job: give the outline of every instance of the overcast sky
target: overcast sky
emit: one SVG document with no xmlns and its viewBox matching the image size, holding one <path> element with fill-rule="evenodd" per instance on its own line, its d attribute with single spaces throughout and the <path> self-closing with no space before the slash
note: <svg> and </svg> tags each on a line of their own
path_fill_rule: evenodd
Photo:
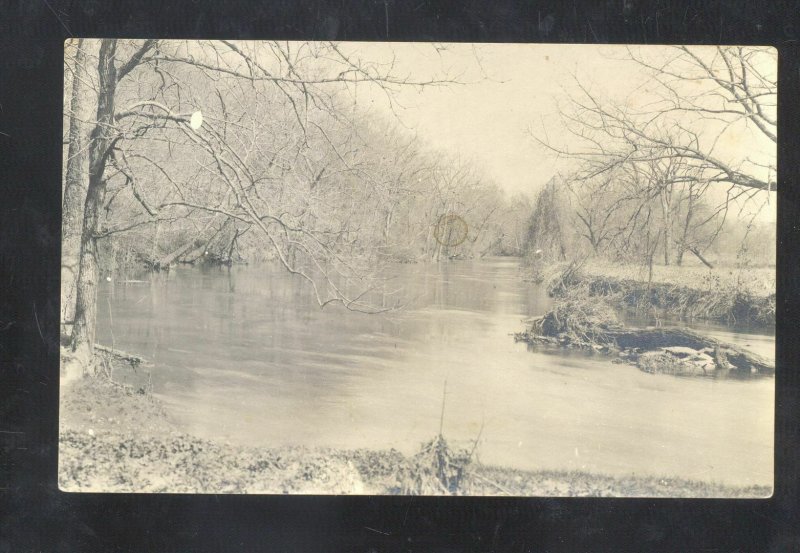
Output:
<svg viewBox="0 0 800 553">
<path fill-rule="evenodd" d="M 473 45 L 465 44 L 435 45 L 418 43 L 372 44 L 352 44 L 348 46 L 367 59 L 389 59 L 392 51 L 396 58 L 396 72 L 418 78 L 443 73 L 456 76 L 466 84 L 422 89 L 406 88 L 398 91 L 395 98 L 403 108 L 396 109 L 400 120 L 433 147 L 444 149 L 476 162 L 496 183 L 509 192 L 523 191 L 532 194 L 539 190 L 558 170 L 567 168 L 566 162 L 557 160 L 535 143 L 529 132 L 546 133 L 551 140 L 562 143 L 569 138 L 557 116 L 558 103 L 565 103 L 568 95 L 575 92 L 575 78 L 600 97 L 620 101 L 636 101 L 651 94 L 656 85 L 638 65 L 626 59 L 626 49 L 620 46 L 488 44 Z M 730 143 L 721 146 L 735 155 L 755 155 L 763 160 L 774 159 L 774 145 L 751 130 L 743 128 L 731 134 Z M 359 89 L 359 104 L 374 104 L 376 110 L 386 111 L 386 102 L 383 95 L 367 89 Z M 658 56 L 666 48 L 662 46 L 643 47 L 646 54 Z"/>
<path fill-rule="evenodd" d="M 582 81 L 599 83 L 609 73 L 626 82 L 640 81 L 638 67 L 629 63 L 606 58 L 597 47 L 585 48 L 555 45 L 446 45 L 442 52 L 432 46 L 419 44 L 393 44 L 392 48 L 397 56 L 399 73 L 422 76 L 445 72 L 466 83 L 422 89 L 406 88 L 396 94 L 397 103 L 406 107 L 396 110 L 401 121 L 434 147 L 448 150 L 474 160 L 508 192 L 536 190 L 556 172 L 553 160 L 547 158 L 529 134 L 529 127 L 553 131 L 558 98 L 573 89 L 573 74 L 577 74 Z M 385 46 L 367 45 L 360 52 L 365 58 L 382 50 Z M 383 97 L 369 98 L 383 108 Z"/>
</svg>

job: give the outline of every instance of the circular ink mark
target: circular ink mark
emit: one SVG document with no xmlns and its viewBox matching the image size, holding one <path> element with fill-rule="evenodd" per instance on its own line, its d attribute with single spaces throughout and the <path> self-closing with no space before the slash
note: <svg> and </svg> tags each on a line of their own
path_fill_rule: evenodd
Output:
<svg viewBox="0 0 800 553">
<path fill-rule="evenodd" d="M 436 224 L 434 231 L 434 237 L 439 243 L 445 246 L 452 247 L 460 245 L 466 239 L 468 231 L 468 226 L 464 219 L 457 215 L 452 213 L 441 216 Z"/>
</svg>

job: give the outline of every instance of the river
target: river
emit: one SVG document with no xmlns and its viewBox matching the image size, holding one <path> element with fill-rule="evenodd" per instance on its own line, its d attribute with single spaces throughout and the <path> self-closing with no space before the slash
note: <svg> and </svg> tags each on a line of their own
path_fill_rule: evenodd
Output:
<svg viewBox="0 0 800 553">
<path fill-rule="evenodd" d="M 352 448 L 395 448 L 409 455 L 439 431 L 445 380 L 443 435 L 457 446 L 470 447 L 480 433 L 477 455 L 482 463 L 525 469 L 579 470 L 616 475 L 669 476 L 737 485 L 773 485 L 774 378 L 739 380 L 651 375 L 599 355 L 549 350 L 531 350 L 510 335 L 524 327 L 523 319 L 542 313 L 550 301 L 539 287 L 523 282 L 515 259 L 490 260 L 391 266 L 391 287 L 401 290 L 405 308 L 376 316 L 350 312 L 336 306 L 319 310 L 306 283 L 274 267 L 180 268 L 133 283 L 103 283 L 98 298 L 98 341 L 142 355 L 154 363 L 152 375 L 155 394 L 167 403 L 170 415 L 186 432 L 217 441 L 256 446 L 295 445 Z M 705 327 L 716 336 L 774 358 L 774 337 Z"/>
</svg>

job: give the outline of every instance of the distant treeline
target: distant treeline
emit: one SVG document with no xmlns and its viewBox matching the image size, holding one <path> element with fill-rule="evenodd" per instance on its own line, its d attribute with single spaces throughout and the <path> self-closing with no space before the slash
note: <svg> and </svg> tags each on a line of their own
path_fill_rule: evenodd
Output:
<svg viewBox="0 0 800 553">
<path fill-rule="evenodd" d="M 612 173 L 601 179 L 580 181 L 558 176 L 549 181 L 536 198 L 524 241 L 526 255 L 533 260 L 563 261 L 593 257 L 617 263 L 637 264 L 683 265 L 689 257 L 692 264 L 713 264 L 761 266 L 775 264 L 776 229 L 774 223 L 760 222 L 754 216 L 743 217 L 724 201 L 715 203 L 704 196 L 706 186 L 658 181 L 627 180 L 624 174 Z"/>
</svg>

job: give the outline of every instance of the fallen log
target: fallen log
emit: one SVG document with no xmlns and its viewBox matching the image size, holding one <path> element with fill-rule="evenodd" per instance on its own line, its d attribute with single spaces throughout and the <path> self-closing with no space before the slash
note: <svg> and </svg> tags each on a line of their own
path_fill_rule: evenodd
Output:
<svg viewBox="0 0 800 553">
<path fill-rule="evenodd" d="M 168 270 L 171 265 L 177 261 L 180 257 L 185 255 L 196 248 L 204 247 L 204 244 L 201 240 L 197 239 L 182 245 L 178 248 L 168 254 L 156 259 L 152 259 L 141 254 L 138 255 L 140 259 L 148 269 L 155 271 Z"/>
<path fill-rule="evenodd" d="M 145 363 L 145 359 L 139 356 L 95 343 L 93 348 L 97 351 L 103 352 L 115 358 L 126 362 L 135 368 L 140 365 Z"/>
<path fill-rule="evenodd" d="M 690 247 L 689 250 L 692 253 L 707 267 L 710 269 L 714 268 L 712 264 L 702 255 L 696 247 Z"/>
</svg>

